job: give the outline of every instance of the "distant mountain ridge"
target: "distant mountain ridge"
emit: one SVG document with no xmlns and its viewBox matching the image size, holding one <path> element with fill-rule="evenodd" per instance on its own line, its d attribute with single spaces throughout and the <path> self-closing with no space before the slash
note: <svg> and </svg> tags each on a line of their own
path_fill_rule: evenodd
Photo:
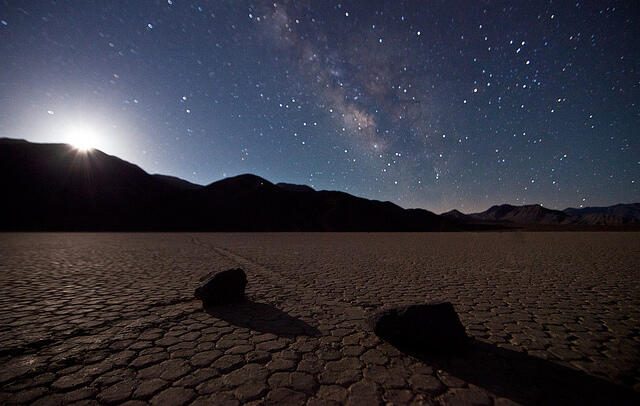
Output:
<svg viewBox="0 0 640 406">
<path fill-rule="evenodd" d="M 628 223 L 640 221 L 640 203 L 632 203 L 630 204 L 617 204 L 612 206 L 604 207 L 569 208 L 565 209 L 564 212 L 575 217 L 586 217 L 594 219 L 594 221 L 600 221 L 608 219 L 617 218 L 621 219 L 623 222 Z"/>
<path fill-rule="evenodd" d="M 457 210 L 438 215 L 424 209 L 404 209 L 392 203 L 366 199 L 336 191 L 317 191 L 308 186 L 285 183 L 274 184 L 256 175 L 246 174 L 220 180 L 204 186 L 166 175 L 151 175 L 135 165 L 97 150 L 81 152 L 66 144 L 38 144 L 16 139 L 0 138 L 0 189 L 4 195 L 0 202 L 0 230 L 32 230 L 159 231 L 461 231 L 511 229 L 587 229 L 640 229 L 640 203 L 615 205 L 609 207 L 569 208 L 563 211 L 547 209 L 539 205 L 512 206 L 507 204 L 494 206 L 481 213 L 464 214 Z"/>
<path fill-rule="evenodd" d="M 592 226 L 622 226 L 632 224 L 640 224 L 640 202 L 630 204 L 619 204 L 607 207 L 568 208 L 561 211 L 546 208 L 540 205 L 529 205 L 517 206 L 506 204 L 493 206 L 484 212 L 464 214 L 456 210 L 441 214 L 442 216 L 469 223 L 492 223 L 525 225 Z"/>
<path fill-rule="evenodd" d="M 567 222 L 569 215 L 561 211 L 548 209 L 538 205 L 531 205 L 515 206 L 507 204 L 493 206 L 484 212 L 471 214 L 469 216 L 478 220 L 488 221 L 509 222 L 521 224 L 562 224 Z"/>
</svg>

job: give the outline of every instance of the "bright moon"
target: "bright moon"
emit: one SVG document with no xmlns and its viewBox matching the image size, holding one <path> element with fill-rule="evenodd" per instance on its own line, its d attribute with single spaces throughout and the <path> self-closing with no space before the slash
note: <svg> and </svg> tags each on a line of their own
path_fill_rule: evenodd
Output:
<svg viewBox="0 0 640 406">
<path fill-rule="evenodd" d="M 74 146 L 77 150 L 87 151 L 97 147 L 100 142 L 100 137 L 97 131 L 90 125 L 83 123 L 78 123 L 69 126 L 66 131 L 66 136 L 67 142 Z"/>
</svg>

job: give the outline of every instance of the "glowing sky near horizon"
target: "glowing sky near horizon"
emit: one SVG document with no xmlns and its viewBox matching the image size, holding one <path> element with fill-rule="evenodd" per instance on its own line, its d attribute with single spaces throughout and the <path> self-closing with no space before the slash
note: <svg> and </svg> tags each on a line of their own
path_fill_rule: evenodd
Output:
<svg viewBox="0 0 640 406">
<path fill-rule="evenodd" d="M 165 173 L 203 184 L 240 173 L 253 173 L 275 182 L 301 183 L 439 212 L 457 208 L 464 212 L 478 211 L 499 203 L 523 204 L 538 203 L 554 209 L 640 201 L 640 50 L 639 7 L 632 1 L 542 1 L 520 2 L 488 1 L 199 1 L 140 1 L 13 1 L 0 3 L 0 135 L 40 142 L 67 142 L 79 127 L 91 132 L 97 148 L 132 162 L 153 173 Z"/>
</svg>

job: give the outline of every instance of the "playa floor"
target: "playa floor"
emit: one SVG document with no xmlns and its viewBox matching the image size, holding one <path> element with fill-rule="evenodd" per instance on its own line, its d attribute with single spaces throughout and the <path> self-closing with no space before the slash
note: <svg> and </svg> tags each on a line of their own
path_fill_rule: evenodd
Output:
<svg viewBox="0 0 640 406">
<path fill-rule="evenodd" d="M 507 232 L 503 233 L 179 233 L 173 234 L 85 233 L 0 234 L 0 404 L 51 404 L 72 403 L 185 405 L 190 404 L 476 404 L 480 405 L 543 404 L 635 403 L 640 392 L 640 233 Z M 446 300 L 453 304 L 472 341 L 462 353 L 448 356 L 398 349 L 375 336 L 366 320 L 379 307 Z M 204 310 L 192 293 L 204 274 L 233 267 L 243 267 L 248 277 L 247 303 Z"/>
</svg>

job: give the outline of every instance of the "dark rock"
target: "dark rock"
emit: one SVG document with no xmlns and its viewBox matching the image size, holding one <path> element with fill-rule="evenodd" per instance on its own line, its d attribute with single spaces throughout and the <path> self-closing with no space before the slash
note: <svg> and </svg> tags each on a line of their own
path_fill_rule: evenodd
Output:
<svg viewBox="0 0 640 406">
<path fill-rule="evenodd" d="M 245 300 L 245 288 L 247 284 L 247 278 L 245 273 L 242 269 L 238 268 L 215 273 L 213 272 L 202 278 L 203 283 L 195 291 L 195 297 L 202 300 L 204 306 L 226 304 L 240 302 Z"/>
<path fill-rule="evenodd" d="M 449 351 L 464 346 L 467 340 L 465 329 L 456 313 L 452 304 L 448 302 L 437 303 L 419 304 L 397 308 L 385 309 L 374 314 L 370 321 L 374 332 L 381 338 L 398 347 L 403 347 L 423 352 L 436 352 Z"/>
</svg>

